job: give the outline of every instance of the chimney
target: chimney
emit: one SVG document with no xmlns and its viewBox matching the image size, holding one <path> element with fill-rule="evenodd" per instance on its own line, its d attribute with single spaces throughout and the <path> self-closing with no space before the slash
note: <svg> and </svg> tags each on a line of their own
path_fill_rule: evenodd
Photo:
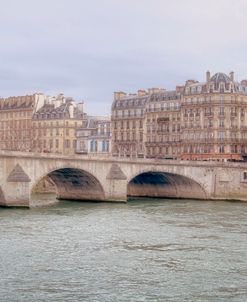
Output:
<svg viewBox="0 0 247 302">
<path fill-rule="evenodd" d="M 41 93 L 35 93 L 34 96 L 35 101 L 34 99 L 35 104 L 34 111 L 34 112 L 38 111 L 40 108 L 44 106 L 45 102 L 45 95 Z"/>
<path fill-rule="evenodd" d="M 54 108 L 57 108 L 61 106 L 61 100 L 57 99 L 55 99 L 55 101 L 54 99 L 52 103 L 54 104 Z"/>
<path fill-rule="evenodd" d="M 154 87 L 155 88 L 149 88 L 148 91 L 149 94 L 154 94 L 158 93 L 163 92 L 166 90 L 162 88 L 158 88 Z"/>
<path fill-rule="evenodd" d="M 184 90 L 184 86 L 178 85 L 176 87 L 176 92 L 178 93 L 182 93 Z"/>
<path fill-rule="evenodd" d="M 210 80 L 210 71 L 207 71 L 206 74 L 206 78 L 207 84 Z"/>
<path fill-rule="evenodd" d="M 192 79 L 188 79 L 190 80 L 187 80 L 185 85 L 188 86 L 186 85 L 190 85 L 198 83 L 199 82 Z"/>
<path fill-rule="evenodd" d="M 118 92 L 114 92 L 114 100 L 118 100 L 123 99 L 126 95 L 126 93 L 120 91 Z"/>
<path fill-rule="evenodd" d="M 232 82 L 233 80 L 234 82 L 234 72 L 232 72 L 234 71 L 230 72 L 229 76 Z"/>
<path fill-rule="evenodd" d="M 73 104 L 69 104 L 69 109 L 68 107 L 69 111 L 69 114 L 70 118 L 74 118 L 74 108 Z"/>
<path fill-rule="evenodd" d="M 79 112 L 83 113 L 83 107 L 84 103 L 82 102 L 81 102 L 77 104 L 77 109 L 78 107 Z"/>
<path fill-rule="evenodd" d="M 144 90 L 138 90 L 138 96 L 142 96 L 146 95 L 146 91 Z"/>
</svg>

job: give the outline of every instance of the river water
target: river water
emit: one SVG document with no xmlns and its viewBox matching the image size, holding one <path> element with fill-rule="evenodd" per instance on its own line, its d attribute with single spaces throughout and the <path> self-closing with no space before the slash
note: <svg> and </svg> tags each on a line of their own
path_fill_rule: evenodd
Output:
<svg viewBox="0 0 247 302">
<path fill-rule="evenodd" d="M 139 199 L 126 204 L 63 202 L 50 207 L 34 208 L 29 210 L 13 209 L 0 209 L 0 302 L 20 301 L 90 301 L 110 302 L 151 301 L 247 301 L 247 203 L 218 201 L 166 200 Z"/>
</svg>

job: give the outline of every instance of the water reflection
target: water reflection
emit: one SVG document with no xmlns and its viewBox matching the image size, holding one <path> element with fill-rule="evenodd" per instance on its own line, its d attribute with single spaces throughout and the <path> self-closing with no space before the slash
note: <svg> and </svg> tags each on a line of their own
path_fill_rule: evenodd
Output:
<svg viewBox="0 0 247 302">
<path fill-rule="evenodd" d="M 43 207 L 55 205 L 59 203 L 59 200 L 56 199 L 56 193 L 32 193 L 31 198 L 30 207 Z"/>
</svg>

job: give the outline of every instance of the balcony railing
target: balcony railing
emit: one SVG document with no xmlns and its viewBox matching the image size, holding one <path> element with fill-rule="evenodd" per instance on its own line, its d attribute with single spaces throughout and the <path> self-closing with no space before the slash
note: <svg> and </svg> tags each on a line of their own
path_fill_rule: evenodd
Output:
<svg viewBox="0 0 247 302">
<path fill-rule="evenodd" d="M 182 142 L 185 144 L 247 144 L 247 139 L 237 138 L 207 138 L 193 139 L 189 139 L 185 138 L 187 139 L 182 139 Z"/>
</svg>

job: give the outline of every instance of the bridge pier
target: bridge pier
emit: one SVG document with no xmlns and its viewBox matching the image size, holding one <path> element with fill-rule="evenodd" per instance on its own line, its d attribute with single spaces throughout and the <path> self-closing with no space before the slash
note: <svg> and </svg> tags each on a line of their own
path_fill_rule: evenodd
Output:
<svg viewBox="0 0 247 302">
<path fill-rule="evenodd" d="M 127 181 L 125 180 L 119 180 L 111 179 L 106 181 L 104 188 L 105 186 L 105 201 L 114 202 L 127 202 Z"/>
<path fill-rule="evenodd" d="M 29 207 L 30 203 L 30 184 L 31 180 L 30 178 L 19 164 L 16 164 L 13 169 L 10 164 L 5 166 L 6 170 L 10 170 L 10 172 L 6 174 L 8 175 L 5 181 L 2 185 L 2 189 L 0 191 L 0 198 L 1 206 L 14 207 Z"/>
<path fill-rule="evenodd" d="M 29 207 L 30 205 L 30 192 L 29 183 L 10 183 L 6 184 L 5 189 L 0 199 L 0 206 L 9 207 Z"/>
</svg>

